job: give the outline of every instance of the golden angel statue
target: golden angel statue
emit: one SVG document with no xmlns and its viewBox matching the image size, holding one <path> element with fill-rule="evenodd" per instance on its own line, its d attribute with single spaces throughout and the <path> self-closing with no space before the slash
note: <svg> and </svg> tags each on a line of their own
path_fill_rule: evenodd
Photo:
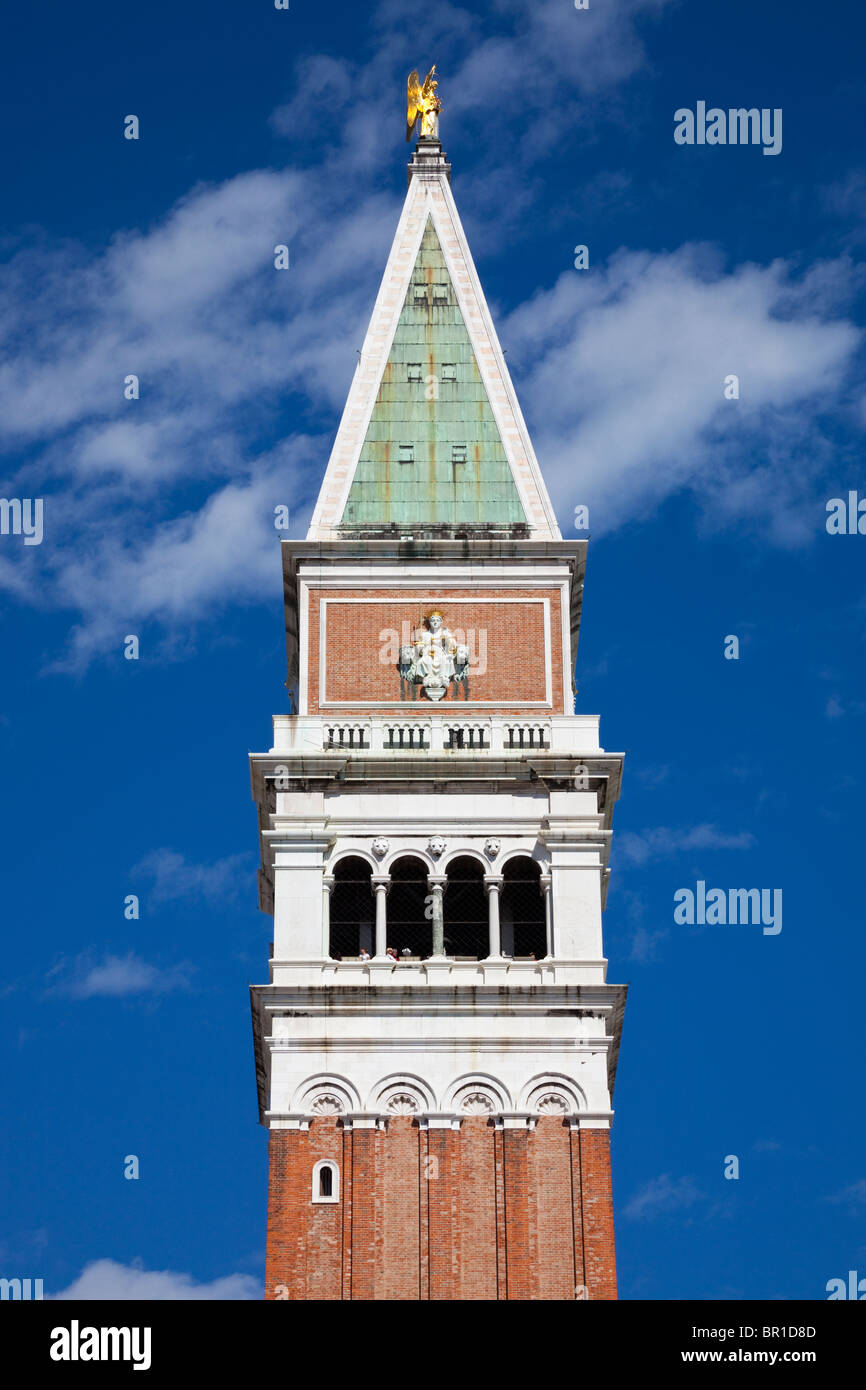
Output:
<svg viewBox="0 0 866 1390">
<path fill-rule="evenodd" d="M 418 70 L 413 70 L 408 79 L 407 114 L 407 124 L 406 141 L 411 139 L 419 117 L 421 121 L 421 136 L 438 139 L 438 117 L 442 107 L 441 99 L 435 94 L 438 81 L 435 77 L 436 67 L 434 63 L 421 86 Z"/>
</svg>

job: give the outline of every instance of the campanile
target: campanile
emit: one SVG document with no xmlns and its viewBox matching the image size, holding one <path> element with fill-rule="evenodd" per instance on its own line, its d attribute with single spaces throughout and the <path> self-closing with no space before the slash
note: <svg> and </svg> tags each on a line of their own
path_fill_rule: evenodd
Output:
<svg viewBox="0 0 866 1390">
<path fill-rule="evenodd" d="M 408 193 L 307 538 L 282 544 L 291 713 L 274 716 L 273 748 L 250 758 L 261 844 L 260 905 L 274 920 L 269 983 L 251 988 L 260 1120 L 270 1130 L 266 1297 L 308 1300 L 557 1300 L 617 1298 L 608 1133 L 626 987 L 607 983 L 602 933 L 612 818 L 624 759 L 600 747 L 598 716 L 575 712 L 574 672 L 587 543 L 561 537 L 456 208 L 436 121 L 418 141 L 409 166 Z"/>
</svg>

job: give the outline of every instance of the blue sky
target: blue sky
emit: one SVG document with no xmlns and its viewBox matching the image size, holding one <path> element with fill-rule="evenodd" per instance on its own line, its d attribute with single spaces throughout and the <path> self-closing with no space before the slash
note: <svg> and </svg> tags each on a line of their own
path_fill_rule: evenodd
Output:
<svg viewBox="0 0 866 1390">
<path fill-rule="evenodd" d="M 402 105 L 407 71 L 437 61 L 452 185 L 564 533 L 577 504 L 589 504 L 592 531 L 577 672 L 580 710 L 601 713 L 604 746 L 628 751 L 605 925 L 610 980 L 631 982 L 615 1098 L 614 1175 L 623 1298 L 824 1298 L 827 1280 L 866 1267 L 866 1180 L 862 1103 L 865 536 L 826 534 L 826 501 L 865 488 L 863 18 L 860 6 L 672 0 L 543 0 L 431 6 L 422 16 L 403 4 L 150 3 L 144 11 L 105 3 L 16 10 L 1 57 L 3 215 L 0 245 L 0 434 L 3 496 L 44 498 L 43 544 L 0 535 L 0 745 L 4 778 L 3 1212 L 0 1274 L 45 1278 L 46 1291 L 182 1297 L 259 1297 L 264 1249 L 266 1137 L 257 1122 L 247 982 L 265 980 L 270 924 L 255 908 L 256 830 L 245 752 L 270 746 L 270 716 L 286 708 L 276 504 L 291 506 L 293 534 L 304 535 L 406 190 Z M 674 111 L 697 104 L 783 109 L 783 151 L 674 144 Z M 676 925 L 672 895 L 701 879 L 710 887 L 783 889 L 783 927 Z M 291 246 L 291 271 L 273 271 L 275 243 Z M 125 374 L 141 376 L 141 400 L 123 400 Z M 123 660 L 125 634 L 140 635 L 141 659 Z M 138 114 L 142 138 L 123 140 L 123 117 Z M 574 270 L 574 245 L 589 245 L 590 269 Z M 123 1179 L 126 1154 L 139 1155 L 141 1179 Z M 740 660 L 723 659 L 727 635 L 740 637 Z M 129 893 L 141 896 L 140 919 L 123 918 Z M 727 374 L 740 376 L 739 400 L 722 395 Z M 722 1175 L 729 1154 L 741 1160 L 738 1181 Z"/>
</svg>

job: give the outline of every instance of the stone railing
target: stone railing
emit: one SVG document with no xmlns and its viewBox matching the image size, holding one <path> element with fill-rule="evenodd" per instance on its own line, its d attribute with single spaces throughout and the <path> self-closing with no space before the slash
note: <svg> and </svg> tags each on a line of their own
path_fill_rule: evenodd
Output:
<svg viewBox="0 0 866 1390">
<path fill-rule="evenodd" d="M 431 717 L 403 717 L 399 715 L 277 716 L 274 722 L 274 753 L 366 753 L 398 756 L 434 754 L 461 755 L 482 751 L 519 757 L 544 751 L 591 755 L 599 751 L 597 717 L 586 715 L 534 717 L 530 716 L 470 714 L 452 712 Z"/>
</svg>

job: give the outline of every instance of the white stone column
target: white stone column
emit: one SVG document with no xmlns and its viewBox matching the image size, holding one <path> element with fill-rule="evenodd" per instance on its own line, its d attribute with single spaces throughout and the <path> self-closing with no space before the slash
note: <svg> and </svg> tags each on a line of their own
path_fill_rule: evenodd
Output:
<svg viewBox="0 0 866 1390">
<path fill-rule="evenodd" d="M 501 958 L 500 918 L 500 893 L 504 880 L 502 875 L 485 875 L 484 882 L 488 898 L 489 952 L 489 958 L 497 959 Z"/>
<path fill-rule="evenodd" d="M 387 948 L 387 915 L 386 900 L 390 885 L 390 875 L 375 875 L 370 878 L 375 897 L 375 959 L 380 960 L 385 959 Z"/>
<path fill-rule="evenodd" d="M 441 958 L 445 957 L 444 944 L 444 911 L 443 896 L 448 878 L 444 875 L 428 875 L 428 886 L 432 894 L 432 958 Z"/>
<path fill-rule="evenodd" d="M 550 874 L 541 874 L 540 879 L 540 889 L 544 898 L 546 945 L 545 959 L 552 959 L 554 955 L 553 926 L 552 917 L 552 879 Z"/>
<path fill-rule="evenodd" d="M 330 900 L 335 884 L 335 879 L 333 875 L 324 874 L 322 882 L 322 955 L 325 959 L 330 958 Z"/>
</svg>

